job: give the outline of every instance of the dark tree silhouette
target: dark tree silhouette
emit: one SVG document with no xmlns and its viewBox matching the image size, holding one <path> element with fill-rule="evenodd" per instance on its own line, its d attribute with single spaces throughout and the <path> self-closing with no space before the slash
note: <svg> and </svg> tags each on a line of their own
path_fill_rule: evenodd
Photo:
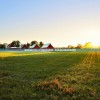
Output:
<svg viewBox="0 0 100 100">
<path fill-rule="evenodd" d="M 38 42 L 34 40 L 35 41 L 31 41 L 31 46 L 34 44 L 38 44 Z"/>
<path fill-rule="evenodd" d="M 18 40 L 14 41 L 12 41 L 10 45 L 10 47 L 20 47 L 20 41 Z"/>
<path fill-rule="evenodd" d="M 45 44 L 42 42 L 43 41 L 39 42 L 39 46 L 41 47 Z"/>
<path fill-rule="evenodd" d="M 0 48 L 2 49 L 5 49 L 5 44 L 0 44 Z"/>
<path fill-rule="evenodd" d="M 27 42 L 26 46 L 29 47 L 30 45 L 31 44 Z"/>
</svg>

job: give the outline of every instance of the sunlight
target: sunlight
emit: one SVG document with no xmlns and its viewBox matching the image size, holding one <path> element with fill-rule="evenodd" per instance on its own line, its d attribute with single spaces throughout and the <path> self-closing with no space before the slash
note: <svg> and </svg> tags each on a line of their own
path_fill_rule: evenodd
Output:
<svg viewBox="0 0 100 100">
<path fill-rule="evenodd" d="M 52 52 L 26 52 L 28 53 L 24 52 L 19 53 L 15 52 L 11 52 L 13 53 L 7 52 L 0 52 L 0 57 L 1 59 L 7 57 L 22 56 L 28 56 L 33 55 L 44 54 L 48 54 Z"/>
<path fill-rule="evenodd" d="M 98 48 L 100 46 L 100 42 L 96 41 L 94 41 L 93 43 L 92 41 L 92 46 L 96 48 Z"/>
</svg>

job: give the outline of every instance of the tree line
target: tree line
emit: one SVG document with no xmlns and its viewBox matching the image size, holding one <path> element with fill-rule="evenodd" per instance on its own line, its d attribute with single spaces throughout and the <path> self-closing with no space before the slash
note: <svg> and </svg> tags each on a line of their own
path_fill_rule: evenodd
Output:
<svg viewBox="0 0 100 100">
<path fill-rule="evenodd" d="M 9 44 L 5 43 L 1 44 L 0 42 L 0 48 L 5 49 L 3 48 L 10 47 L 20 47 L 21 46 L 21 42 L 19 40 L 15 40 L 10 43 Z M 32 40 L 29 44 L 28 41 L 26 44 L 22 44 L 27 46 L 28 46 L 28 47 L 33 45 L 36 44 L 40 47 L 42 47 L 44 44 L 42 41 L 38 42 L 35 40 L 33 42 Z"/>
<path fill-rule="evenodd" d="M 90 42 L 86 42 L 84 45 L 80 44 L 79 44 L 76 46 L 68 45 L 68 48 L 72 48 L 70 49 L 74 48 L 78 49 L 85 48 L 93 48 L 92 43 Z"/>
<path fill-rule="evenodd" d="M 21 47 L 21 42 L 19 40 L 15 40 L 10 43 L 9 44 L 5 43 L 1 44 L 0 42 L 0 48 L 4 49 L 8 47 Z M 77 48 L 75 49 L 88 48 L 92 48 L 92 44 L 91 46 L 92 43 L 90 42 L 86 42 L 85 45 L 79 44 L 77 46 L 69 45 L 65 47 L 60 47 L 63 48 L 67 48 L 72 49 Z M 28 47 L 33 45 L 36 44 L 41 48 L 44 44 L 42 41 L 39 42 L 35 40 L 31 41 L 29 44 L 28 42 L 25 44 L 22 45 L 26 45 Z"/>
</svg>

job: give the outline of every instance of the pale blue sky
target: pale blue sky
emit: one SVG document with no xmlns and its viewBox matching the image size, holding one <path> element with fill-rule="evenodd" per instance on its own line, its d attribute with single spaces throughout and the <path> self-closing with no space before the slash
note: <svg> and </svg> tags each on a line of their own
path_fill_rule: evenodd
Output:
<svg viewBox="0 0 100 100">
<path fill-rule="evenodd" d="M 13 40 L 19 40 L 23 43 L 30 42 L 33 40 L 42 41 L 45 43 L 51 43 L 55 46 L 66 46 L 69 44 L 75 45 L 79 43 L 85 44 L 84 43 L 89 41 L 97 43 L 97 42 L 100 43 L 100 0 L 0 0 L 0 42 L 2 43 L 6 42 L 10 43 Z"/>
</svg>

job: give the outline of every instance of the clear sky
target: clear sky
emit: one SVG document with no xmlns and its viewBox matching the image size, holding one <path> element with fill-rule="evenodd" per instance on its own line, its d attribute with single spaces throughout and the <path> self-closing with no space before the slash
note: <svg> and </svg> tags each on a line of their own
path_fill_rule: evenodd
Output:
<svg viewBox="0 0 100 100">
<path fill-rule="evenodd" d="M 45 43 L 51 43 L 55 46 L 66 46 L 70 44 L 75 45 L 79 43 L 83 44 L 86 42 L 92 42 L 100 44 L 100 0 L 0 0 L 0 42 L 3 43 L 7 42 L 9 43 L 13 40 L 19 40 L 23 43 L 30 42 L 33 40 L 42 41 Z"/>
</svg>

